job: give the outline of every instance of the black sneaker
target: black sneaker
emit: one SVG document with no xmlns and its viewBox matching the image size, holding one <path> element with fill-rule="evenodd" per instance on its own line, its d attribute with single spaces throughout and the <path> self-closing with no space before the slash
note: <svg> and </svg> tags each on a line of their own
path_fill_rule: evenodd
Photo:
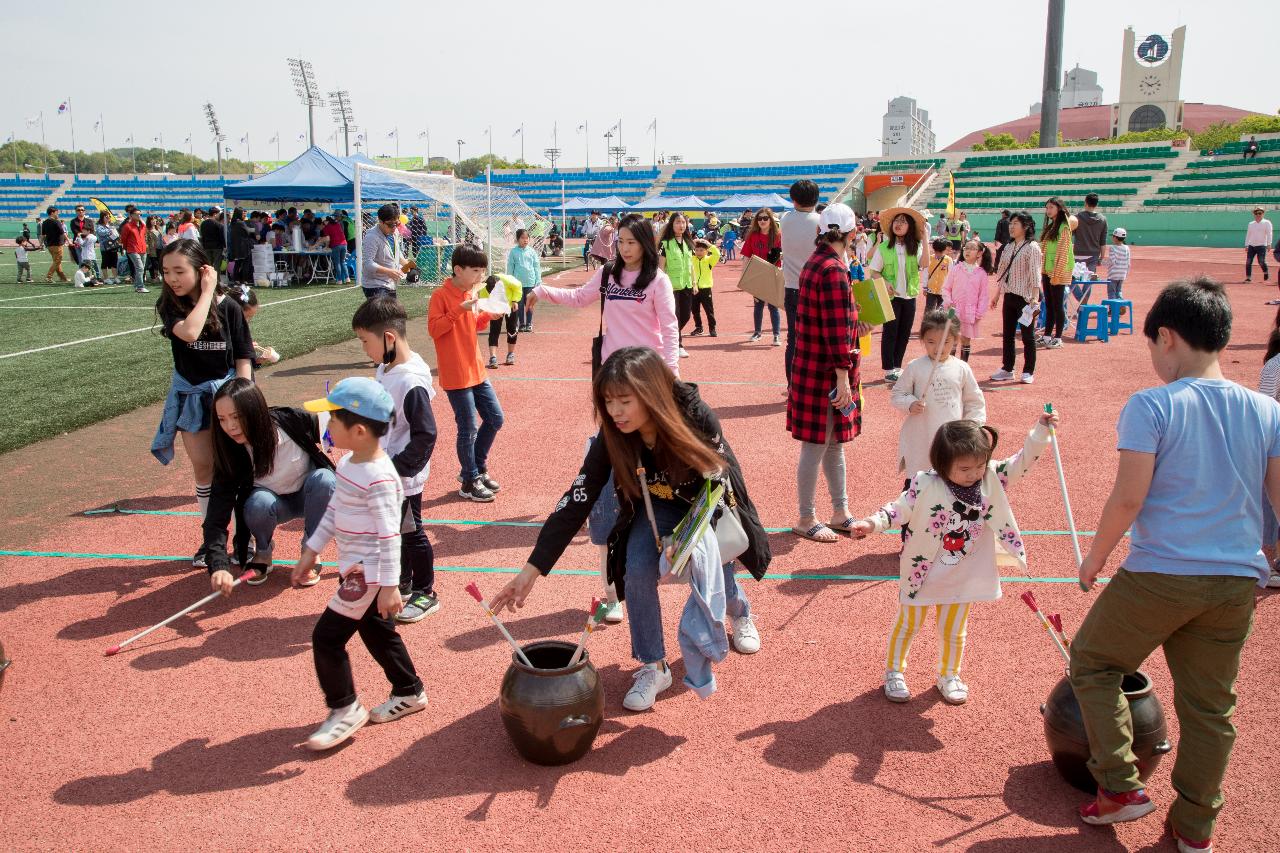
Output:
<svg viewBox="0 0 1280 853">
<path fill-rule="evenodd" d="M 703 329 L 699 328 L 696 328 L 690 332 L 688 336 L 691 337 L 696 337 L 704 335 Z"/>
<path fill-rule="evenodd" d="M 460 488 L 458 494 L 464 498 L 476 502 L 493 502 L 495 497 L 493 492 L 486 488 L 481 481 L 478 479 L 468 484 L 463 484 Z"/>
<path fill-rule="evenodd" d="M 481 472 L 477 480 L 487 489 L 494 494 L 499 493 L 501 486 L 494 480 L 485 472 Z"/>
<path fill-rule="evenodd" d="M 709 332 L 709 337 L 710 337 L 714 338 L 718 336 L 716 331 L 717 330 L 713 329 Z"/>
</svg>

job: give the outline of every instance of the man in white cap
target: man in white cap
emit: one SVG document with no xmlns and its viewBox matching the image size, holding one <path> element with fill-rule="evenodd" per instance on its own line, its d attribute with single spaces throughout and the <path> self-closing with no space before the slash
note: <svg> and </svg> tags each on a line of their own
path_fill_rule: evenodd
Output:
<svg viewBox="0 0 1280 853">
<path fill-rule="evenodd" d="M 1267 250 L 1270 248 L 1273 236 L 1273 227 L 1271 222 L 1264 218 L 1265 210 L 1261 207 L 1255 207 L 1253 214 L 1253 220 L 1247 225 L 1246 241 L 1245 282 L 1250 283 L 1254 258 L 1258 258 L 1263 274 L 1263 281 L 1269 280 L 1269 272 L 1266 256 Z"/>
</svg>

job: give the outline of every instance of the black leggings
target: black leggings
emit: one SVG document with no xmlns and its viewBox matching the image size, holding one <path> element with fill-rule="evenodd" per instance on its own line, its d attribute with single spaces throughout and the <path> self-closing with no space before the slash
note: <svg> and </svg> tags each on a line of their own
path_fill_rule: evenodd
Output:
<svg viewBox="0 0 1280 853">
<path fill-rule="evenodd" d="M 1042 286 L 1044 293 L 1045 329 L 1045 338 L 1062 338 L 1066 319 L 1065 314 L 1064 301 L 1066 285 L 1058 285 L 1050 284 L 1048 275 L 1042 275 Z"/>
<path fill-rule="evenodd" d="M 1002 367 L 1005 371 L 1013 373 L 1016 359 L 1015 335 L 1019 332 L 1018 321 L 1027 304 L 1025 298 L 1013 293 L 1005 293 L 1003 297 L 1002 310 L 1003 329 L 1002 336 L 1003 350 Z M 1020 329 L 1023 347 L 1025 373 L 1034 374 L 1036 365 L 1035 320 L 1034 315 L 1030 323 Z"/>
<path fill-rule="evenodd" d="M 676 317 L 679 336 L 682 342 L 683 329 L 691 317 L 694 297 L 694 292 L 692 286 L 674 292 Z"/>
<path fill-rule="evenodd" d="M 434 594 L 434 555 L 432 546 L 421 523 L 421 494 L 406 496 L 405 500 L 415 528 L 408 533 L 402 533 L 401 542 L 401 574 L 399 587 L 402 594 L 417 593 Z"/>
<path fill-rule="evenodd" d="M 518 336 L 517 317 L 516 313 L 508 313 L 504 318 L 500 317 L 490 322 L 488 333 L 488 345 L 493 348 L 497 347 L 504 321 L 506 326 L 508 348 L 514 347 Z"/>
<path fill-rule="evenodd" d="M 347 707 L 356 701 L 357 697 L 346 646 L 352 636 L 358 633 L 371 655 L 382 668 L 395 696 L 414 696 L 423 689 L 405 645 L 397 633 L 394 621 L 380 616 L 376 596 L 361 619 L 351 619 L 328 608 L 324 610 L 313 631 L 313 654 L 318 679 L 328 707 L 333 710 Z"/>
<path fill-rule="evenodd" d="M 884 324 L 882 328 L 881 345 L 882 368 L 887 371 L 901 368 L 906 352 L 913 326 L 917 302 L 915 298 L 905 298 L 894 296 L 891 301 L 895 319 Z"/>
</svg>

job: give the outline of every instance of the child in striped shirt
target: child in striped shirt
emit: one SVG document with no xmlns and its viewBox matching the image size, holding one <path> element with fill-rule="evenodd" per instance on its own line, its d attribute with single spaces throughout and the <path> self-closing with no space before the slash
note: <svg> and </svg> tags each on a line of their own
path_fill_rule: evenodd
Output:
<svg viewBox="0 0 1280 853">
<path fill-rule="evenodd" d="M 1112 231 L 1113 242 L 1109 259 L 1107 292 L 1109 299 L 1123 299 L 1122 289 L 1130 267 L 1130 247 L 1126 244 L 1127 233 L 1126 229 L 1119 227 Z"/>
<path fill-rule="evenodd" d="M 362 376 L 339 381 L 326 398 L 304 403 L 306 410 L 332 412 L 328 431 L 335 447 L 352 451 L 336 465 L 337 486 L 321 522 L 304 546 L 293 572 L 294 586 L 311 586 L 319 580 L 315 559 L 333 538 L 337 538 L 341 583 L 313 630 L 313 651 L 317 674 L 330 714 L 324 723 L 308 738 L 307 747 L 318 752 L 341 744 L 367 722 L 384 723 L 426 708 L 428 699 L 392 617 L 403 607 L 399 590 L 403 492 L 400 477 L 380 443 L 394 416 L 394 401 L 380 383 Z M 345 645 L 357 631 L 392 685 L 391 697 L 371 712 L 363 707 L 356 693 Z"/>
</svg>

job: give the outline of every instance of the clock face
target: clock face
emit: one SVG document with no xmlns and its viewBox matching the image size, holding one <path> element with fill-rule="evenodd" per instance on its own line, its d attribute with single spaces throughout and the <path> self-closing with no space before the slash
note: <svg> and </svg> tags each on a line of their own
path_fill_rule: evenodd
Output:
<svg viewBox="0 0 1280 853">
<path fill-rule="evenodd" d="M 1155 75 L 1146 75 L 1140 81 L 1138 87 L 1143 94 L 1149 96 L 1158 93 L 1162 87 L 1162 80 Z"/>
</svg>

